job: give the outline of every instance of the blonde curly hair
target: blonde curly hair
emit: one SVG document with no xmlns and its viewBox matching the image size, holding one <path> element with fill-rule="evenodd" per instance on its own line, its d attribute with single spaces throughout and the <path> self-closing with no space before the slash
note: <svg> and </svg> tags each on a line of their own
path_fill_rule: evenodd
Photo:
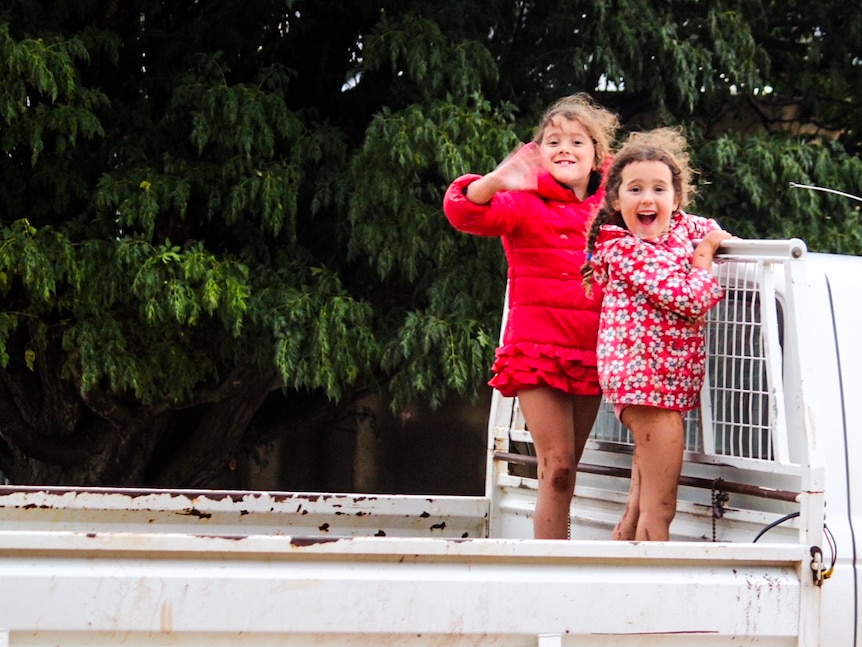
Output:
<svg viewBox="0 0 862 647">
<path fill-rule="evenodd" d="M 595 155 L 594 168 L 600 169 L 611 151 L 612 145 L 616 132 L 620 125 L 618 116 L 594 101 L 591 96 L 585 93 L 577 93 L 558 99 L 548 107 L 540 120 L 533 137 L 533 142 L 538 144 L 542 140 L 545 129 L 549 127 L 557 117 L 578 121 L 584 128 L 592 139 L 595 149 Z"/>
</svg>

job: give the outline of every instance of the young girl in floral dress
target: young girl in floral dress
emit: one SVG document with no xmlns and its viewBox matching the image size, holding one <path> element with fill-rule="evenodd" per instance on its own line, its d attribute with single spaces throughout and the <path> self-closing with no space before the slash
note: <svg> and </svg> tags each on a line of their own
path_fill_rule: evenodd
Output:
<svg viewBox="0 0 862 647">
<path fill-rule="evenodd" d="M 644 133 L 633 133 L 617 152 L 607 178 L 605 204 L 590 229 L 587 245 L 588 261 L 582 269 L 585 289 L 589 292 L 596 283 L 604 292 L 597 351 L 599 378 L 605 399 L 613 404 L 618 418 L 631 431 L 635 444 L 628 506 L 613 535 L 614 539 L 669 540 L 669 527 L 676 513 L 677 492 L 684 450 L 683 412 L 697 407 L 705 370 L 705 314 L 723 298 L 723 291 L 711 272 L 713 257 L 721 242 L 731 237 L 716 221 L 683 212 L 694 190 L 685 139 L 677 130 L 662 128 Z"/>
<path fill-rule="evenodd" d="M 501 237 L 509 265 L 509 307 L 502 345 L 497 350 L 490 384 L 506 397 L 517 396 L 536 450 L 538 462 L 538 494 L 534 517 L 534 538 L 564 539 L 568 536 L 569 508 L 574 490 L 576 469 L 600 405 L 595 349 L 601 299 L 588 299 L 583 292 L 580 277 L 587 225 L 598 210 L 604 195 L 603 179 L 618 118 L 583 94 L 563 98 L 551 105 L 541 119 L 532 140 L 485 175 L 467 174 L 455 180 L 445 193 L 443 209 L 454 228 L 470 234 Z"/>
</svg>

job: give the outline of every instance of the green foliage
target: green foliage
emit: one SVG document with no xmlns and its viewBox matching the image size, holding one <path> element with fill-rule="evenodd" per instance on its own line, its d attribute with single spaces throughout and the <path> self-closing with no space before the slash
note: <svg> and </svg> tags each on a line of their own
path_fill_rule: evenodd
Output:
<svg viewBox="0 0 862 647">
<path fill-rule="evenodd" d="M 449 390 L 461 392 L 474 392 L 478 384 L 484 380 L 487 370 L 488 351 L 496 346 L 496 337 L 490 337 L 481 322 L 452 317 L 445 320 L 427 313 L 415 312 L 408 315 L 397 338 L 388 345 L 383 360 L 383 367 L 393 372 L 390 388 L 396 401 L 407 401 L 416 391 L 426 393 L 432 406 L 440 406 Z"/>
<path fill-rule="evenodd" d="M 477 102 L 464 107 L 442 104 L 425 109 L 414 105 L 395 115 L 385 109 L 373 119 L 367 131 L 363 148 L 356 154 L 351 169 L 351 183 L 356 192 L 350 203 L 351 231 L 348 250 L 351 259 L 365 255 L 383 280 L 394 270 L 405 274 L 408 281 L 415 282 L 430 266 L 450 263 L 451 259 L 444 251 L 450 249 L 453 232 L 441 215 L 440 206 L 445 181 L 440 174 L 453 178 L 471 170 L 486 172 L 520 143 L 512 130 L 512 116 L 509 106 L 502 113 L 493 112 L 487 102 Z"/>
<path fill-rule="evenodd" d="M 7 298 L 13 287 L 13 283 L 18 277 L 26 288 L 29 299 L 38 313 L 48 308 L 56 294 L 58 284 L 74 281 L 75 273 L 72 248 L 68 240 L 49 227 L 38 229 L 32 226 L 25 218 L 2 228 L 2 243 L 0 243 L 0 290 Z"/>
<path fill-rule="evenodd" d="M 703 145 L 699 150 L 702 170 L 712 181 L 697 204 L 704 213 L 719 216 L 725 227 L 744 238 L 803 238 L 811 250 L 853 254 L 862 254 L 862 219 L 859 202 L 830 192 L 805 189 L 793 185 L 804 185 L 830 189 L 862 197 L 862 160 L 847 155 L 840 144 L 830 140 L 819 140 L 795 136 L 776 136 L 768 133 L 751 137 L 729 136 Z"/>
<path fill-rule="evenodd" d="M 452 392 L 470 395 L 486 380 L 498 336 L 506 266 L 499 240 L 460 235 L 444 219 L 439 205 L 447 185 L 462 172 L 487 172 L 530 135 L 541 110 L 561 95 L 586 90 L 621 115 L 626 130 L 660 124 L 686 126 L 705 182 L 696 205 L 742 237 L 802 236 L 814 250 L 862 253 L 858 203 L 828 193 L 790 187 L 790 183 L 816 185 L 860 195 L 862 65 L 856 53 L 862 9 L 829 0 L 813 13 L 805 3 L 726 0 L 711 3 L 573 0 L 343 3 L 336 0 L 266 0 L 241 4 L 132 0 L 120 3 L 33 0 L 0 7 L 0 279 L 0 470 L 18 481 L 114 483 L 204 483 L 240 444 L 268 393 L 281 388 L 286 396 L 321 395 L 335 408 L 377 389 L 397 408 L 419 397 L 439 406 Z"/>
<path fill-rule="evenodd" d="M 427 103 L 447 94 L 451 94 L 457 97 L 468 97 L 478 91 L 486 81 L 495 82 L 499 74 L 490 52 L 477 41 L 451 42 L 435 19 L 408 9 L 398 16 L 384 14 L 380 22 L 363 41 L 364 73 L 372 74 L 379 71 L 403 70 L 404 86 L 417 93 L 416 101 Z"/>
<path fill-rule="evenodd" d="M 303 275 L 294 276 L 292 281 L 266 298 L 274 325 L 274 351 L 276 364 L 290 387 L 299 390 L 308 388 L 321 389 L 333 400 L 341 398 L 345 387 L 368 375 L 368 366 L 379 358 L 378 342 L 373 333 L 373 311 L 369 304 L 356 301 L 343 290 L 339 278 L 329 270 L 312 268 Z"/>
</svg>

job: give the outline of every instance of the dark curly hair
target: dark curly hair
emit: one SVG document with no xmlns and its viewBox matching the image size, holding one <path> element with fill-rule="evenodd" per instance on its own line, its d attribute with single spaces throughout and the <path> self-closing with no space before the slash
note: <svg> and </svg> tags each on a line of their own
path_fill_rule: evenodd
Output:
<svg viewBox="0 0 862 647">
<path fill-rule="evenodd" d="M 586 249 L 587 260 L 581 268 L 584 290 L 590 296 L 592 292 L 593 272 L 590 260 L 595 248 L 595 243 L 602 225 L 609 224 L 625 227 L 622 215 L 613 205 L 618 201 L 622 170 L 631 163 L 643 161 L 659 161 L 665 163 L 671 171 L 673 188 L 681 209 L 688 205 L 696 191 L 693 182 L 694 171 L 691 167 L 687 141 L 680 129 L 664 127 L 644 132 L 631 133 L 617 151 L 608 172 L 606 183 L 606 194 L 600 210 L 592 221 L 588 231 Z"/>
</svg>

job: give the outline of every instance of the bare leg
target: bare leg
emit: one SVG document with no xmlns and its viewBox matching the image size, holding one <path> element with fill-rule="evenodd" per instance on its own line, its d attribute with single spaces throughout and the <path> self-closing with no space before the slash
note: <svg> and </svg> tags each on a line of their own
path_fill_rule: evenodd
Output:
<svg viewBox="0 0 862 647">
<path fill-rule="evenodd" d="M 625 510 L 623 516 L 614 529 L 611 536 L 612 540 L 634 540 L 636 535 L 637 526 L 640 513 L 640 472 L 637 457 L 637 448 L 635 448 L 632 460 L 630 487 Z"/>
<path fill-rule="evenodd" d="M 522 391 L 517 395 L 532 437 L 538 460 L 538 494 L 534 518 L 534 537 L 538 539 L 567 539 L 569 532 L 569 509 L 574 490 L 577 464 L 593 424 L 600 402 L 600 397 L 571 396 L 548 386 Z"/>
<path fill-rule="evenodd" d="M 684 445 L 683 417 L 676 411 L 644 406 L 629 406 L 623 413 L 623 421 L 633 434 L 636 448 L 635 453 L 638 477 L 637 486 L 633 480 L 632 487 L 639 488 L 637 525 L 634 539 L 641 541 L 665 541 L 669 539 L 669 528 L 676 512 L 678 485 L 681 472 Z"/>
<path fill-rule="evenodd" d="M 518 396 L 522 410 L 536 450 L 538 461 L 538 494 L 534 517 L 534 537 L 538 539 L 568 539 L 569 506 L 574 490 L 576 464 L 572 403 L 570 398 L 562 392 L 546 387 L 520 391 Z"/>
<path fill-rule="evenodd" d="M 575 440 L 575 467 L 579 464 L 587 441 L 592 431 L 602 400 L 601 396 L 571 396 L 573 404 L 573 421 Z"/>
</svg>

